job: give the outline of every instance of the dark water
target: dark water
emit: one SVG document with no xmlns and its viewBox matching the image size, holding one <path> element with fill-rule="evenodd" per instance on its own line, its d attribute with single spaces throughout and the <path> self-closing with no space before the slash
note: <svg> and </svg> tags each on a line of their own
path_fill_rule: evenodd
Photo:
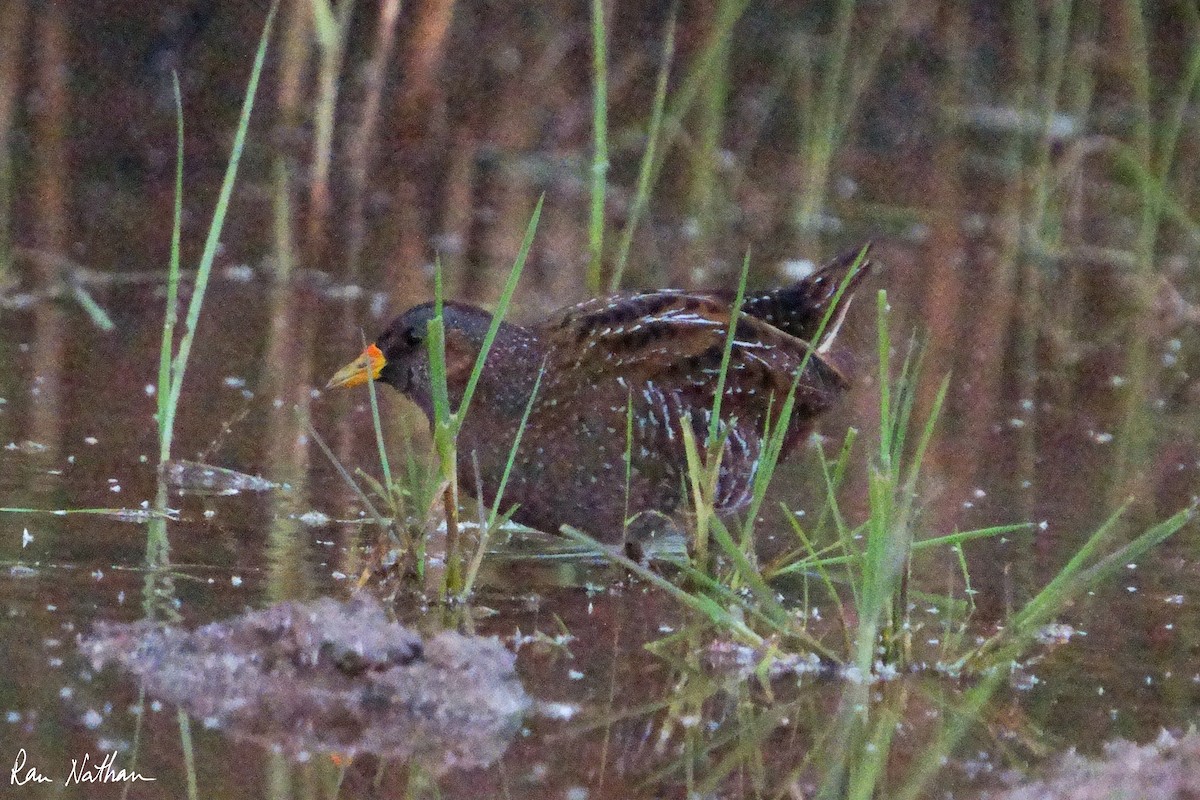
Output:
<svg viewBox="0 0 1200 800">
<path fill-rule="evenodd" d="M 432 258 L 439 253 L 452 297 L 493 301 L 540 192 L 547 205 L 513 315 L 520 320 L 585 296 L 591 98 L 588 17 L 572 5 L 525 12 L 484 3 L 403 7 L 367 161 L 355 160 L 379 27 L 374 6 L 354 10 L 341 80 L 328 206 L 314 172 L 316 71 L 301 1 L 283 9 L 180 407 L 174 455 L 261 476 L 279 488 L 230 496 L 171 496 L 168 573 L 151 569 L 149 526 L 109 515 L 0 514 L 0 787 L 19 753 L 57 783 L 9 789 L 16 796 L 120 796 L 121 786 L 63 786 L 72 760 L 111 752 L 156 782 L 133 785 L 131 797 L 186 797 L 190 771 L 202 797 L 589 797 L 778 796 L 810 779 L 805 762 L 840 700 L 836 681 L 774 688 L 694 669 L 712 636 L 657 653 L 644 647 L 690 622 L 665 593 L 596 564 L 498 557 L 484 561 L 473 629 L 512 646 L 527 693 L 544 704 L 491 767 L 449 771 L 320 755 L 300 764 L 192 720 L 183 734 L 176 708 L 140 700 L 136 683 L 112 669 L 93 673 L 75 643 L 96 622 L 172 617 L 193 626 L 282 600 L 350 595 L 377 533 L 297 418 L 307 418 L 347 464 L 378 472 L 366 396 L 315 392 L 391 314 L 430 295 Z M 1067 76 L 1056 95 L 1066 133 L 1041 137 L 1057 7 L 910 3 L 885 39 L 883 7 L 860 8 L 851 39 L 863 90 L 836 149 L 814 227 L 802 200 L 821 177 L 804 124 L 821 116 L 805 67 L 833 37 L 834 9 L 751 3 L 698 87 L 632 248 L 629 285 L 731 285 L 748 247 L 756 285 L 780 283 L 793 265 L 873 238 L 883 270 L 865 293 L 887 288 L 898 353 L 912 335 L 926 344 L 920 407 L 927 409 L 944 374 L 953 381 L 919 492 L 926 535 L 1027 520 L 1034 531 L 965 547 L 976 607 L 970 630 L 983 636 L 1045 584 L 1117 505 L 1132 496 L 1127 532 L 1137 532 L 1195 501 L 1200 469 L 1195 200 L 1192 182 L 1200 134 L 1188 105 L 1167 180 L 1168 220 L 1148 239 L 1133 178 L 1111 153 L 1139 143 L 1135 57 L 1089 60 L 1092 43 L 1136 56 L 1135 32 L 1118 3 L 1111 18 L 1080 8 L 1071 17 Z M 173 182 L 174 116 L 166 68 L 179 68 L 187 119 L 184 265 L 199 258 L 263 10 L 203 2 L 149 10 L 135 3 L 7 4 L 0 7 L 0 121 L 10 268 L 0 279 L 0 506 L 52 510 L 141 507 L 156 497 L 155 396 Z M 1142 742 L 1195 721 L 1200 689 L 1196 524 L 1059 615 L 1087 634 L 1051 651 L 990 704 L 927 796 L 971 796 L 998 773 L 1073 746 L 1090 752 L 1117 735 Z M 609 236 L 629 214 L 667 10 L 620 3 L 611 9 Z M 820 428 L 835 445 L 850 424 L 864 432 L 842 507 L 858 520 L 866 513 L 864 445 L 878 424 L 872 296 L 853 309 L 844 345 L 860 354 L 856 386 Z M 1190 52 L 1165 15 L 1145 18 L 1153 52 L 1150 136 L 1163 137 Z M 921 675 L 891 765 L 901 771 L 963 686 Z M 682 7 L 671 97 L 682 96 L 719 24 L 716 7 Z M 811 448 L 779 472 L 775 494 L 794 508 L 814 508 L 822 491 Z M 949 552 L 917 561 L 913 578 L 925 591 L 963 596 L 962 571 Z M 414 588 L 394 595 L 396 617 L 426 630 L 443 618 Z M 63 285 L 63 258 L 115 324 L 103 332 Z M 407 403 L 383 392 L 385 419 L 416 418 Z M 791 535 L 768 513 L 763 538 Z"/>
</svg>

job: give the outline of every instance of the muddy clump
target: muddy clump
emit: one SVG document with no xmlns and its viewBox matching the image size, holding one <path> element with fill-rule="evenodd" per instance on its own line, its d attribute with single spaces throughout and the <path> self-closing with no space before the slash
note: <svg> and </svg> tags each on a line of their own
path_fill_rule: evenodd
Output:
<svg viewBox="0 0 1200 800">
<path fill-rule="evenodd" d="M 96 669 L 113 662 L 139 678 L 151 696 L 177 705 L 209 725 L 300 758 L 315 752 L 334 752 L 348 756 L 368 753 L 387 758 L 415 760 L 432 771 L 486 765 L 500 756 L 519 728 L 530 702 L 514 671 L 515 657 L 496 640 L 445 632 L 426 638 L 388 619 L 377 600 L 364 595 L 343 603 L 326 597 L 309 603 L 286 602 L 189 631 L 169 624 L 145 621 L 129 624 L 99 623 L 80 647 Z"/>
<path fill-rule="evenodd" d="M 1105 744 L 1102 758 L 1088 759 L 1072 751 L 1063 756 L 1044 778 L 1003 791 L 988 792 L 983 795 L 984 800 L 1177 800 L 1200 797 L 1200 735 L 1193 731 L 1177 739 L 1164 731 L 1155 742 L 1141 746 L 1125 740 L 1118 740 Z"/>
</svg>

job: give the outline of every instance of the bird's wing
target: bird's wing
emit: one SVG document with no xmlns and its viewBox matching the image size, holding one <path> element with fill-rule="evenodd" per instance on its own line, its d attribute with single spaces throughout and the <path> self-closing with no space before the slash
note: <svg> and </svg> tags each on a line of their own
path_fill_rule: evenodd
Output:
<svg viewBox="0 0 1200 800">
<path fill-rule="evenodd" d="M 640 394 L 647 401 L 672 394 L 681 407 L 677 411 L 699 418 L 711 409 L 721 369 L 731 317 L 729 304 L 715 295 L 677 291 L 619 295 L 578 304 L 554 316 L 544 329 L 557 382 L 572 381 L 580 392 L 616 381 L 637 401 Z M 807 343 L 781 331 L 759 318 L 743 315 L 737 322 L 725 381 L 722 417 L 737 416 L 745 423 L 761 425 L 770 406 L 779 407 L 811 346 Z M 797 413 L 812 415 L 824 410 L 846 383 L 844 376 L 818 353 L 812 352 L 797 391 Z M 571 387 L 559 387 L 558 396 L 569 395 Z"/>
</svg>

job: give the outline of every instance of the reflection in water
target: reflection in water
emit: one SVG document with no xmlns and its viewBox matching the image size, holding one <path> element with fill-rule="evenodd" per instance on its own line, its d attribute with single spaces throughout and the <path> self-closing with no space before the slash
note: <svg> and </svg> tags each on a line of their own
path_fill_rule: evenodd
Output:
<svg viewBox="0 0 1200 800">
<path fill-rule="evenodd" d="M 289 493 L 272 493 L 268 508 L 269 597 L 274 600 L 307 599 L 313 594 L 313 580 L 307 555 L 310 543 L 297 516 L 308 508 L 309 444 L 304 425 L 308 418 L 311 399 L 311 326 L 302 325 L 303 311 L 309 300 L 307 293 L 281 281 L 272 288 L 270 325 L 260 373 L 262 377 L 259 393 L 266 402 L 267 421 L 262 442 L 265 468 L 280 482 L 289 486 Z"/>
</svg>

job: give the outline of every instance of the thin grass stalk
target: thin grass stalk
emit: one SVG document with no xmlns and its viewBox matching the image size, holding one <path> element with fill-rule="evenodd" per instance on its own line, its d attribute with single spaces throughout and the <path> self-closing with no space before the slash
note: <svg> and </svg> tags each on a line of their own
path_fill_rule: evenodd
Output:
<svg viewBox="0 0 1200 800">
<path fill-rule="evenodd" d="M 500 516 L 499 512 L 505 490 L 531 413 L 535 403 L 546 368 L 545 360 L 543 360 L 531 394 L 525 408 L 506 462 L 488 518 L 480 531 L 480 537 L 476 552 L 469 566 L 462 592 L 462 597 L 469 597 L 471 593 L 485 553 L 487 543 Z"/>
<path fill-rule="evenodd" d="M 292 179 L 287 159 L 280 153 L 274 158 L 273 171 L 273 208 L 274 212 L 273 221 L 276 254 L 274 276 L 276 283 L 281 284 L 288 282 L 295 271 L 296 262 L 292 223 L 293 219 L 291 196 Z"/>
<path fill-rule="evenodd" d="M 323 247 L 324 232 L 331 202 L 329 184 L 331 170 L 334 132 L 341 71 L 352 12 L 355 4 L 353 0 L 340 0 L 335 10 L 328 0 L 312 0 L 314 27 L 320 53 L 313 150 L 313 164 L 310 184 L 309 239 L 310 246 Z"/>
<path fill-rule="evenodd" d="M 1137 560 L 1148 551 L 1173 535 L 1196 516 L 1196 506 L 1185 508 L 1169 518 L 1151 527 L 1132 541 L 1089 566 L 1083 566 L 1117 528 L 1116 524 L 1127 508 L 1128 503 L 1110 517 L 1093 535 L 1051 582 L 1022 608 L 1002 631 L 987 641 L 960 663 L 966 668 L 974 670 L 993 664 L 1003 665 L 1016 658 L 1036 633 L 1036 629 L 1083 592 L 1118 571 L 1126 564 Z"/>
<path fill-rule="evenodd" d="M 838 593 L 828 570 L 817 556 L 818 551 L 799 523 L 788 510 L 785 504 L 780 503 L 788 520 L 802 544 L 807 550 L 811 559 L 811 567 L 818 575 L 828 595 L 832 600 L 841 624 L 846 652 L 850 652 L 852 645 L 851 635 L 852 627 L 843 603 L 840 602 Z M 777 577 L 781 573 L 776 572 L 771 578 Z M 850 584 L 853 588 L 855 583 L 851 580 Z"/>
<path fill-rule="evenodd" d="M 846 522 L 840 508 L 832 478 L 829 472 L 822 448 L 820 454 L 822 473 L 826 494 L 825 507 L 831 509 L 834 521 L 835 543 L 829 546 L 828 550 L 840 549 L 844 558 L 850 556 L 862 556 L 856 549 L 855 533 Z M 856 580 L 854 571 L 849 560 L 837 562 L 834 558 L 826 559 L 830 564 L 845 563 L 844 581 L 850 588 L 852 604 L 857 608 L 861 605 L 861 588 L 860 581 Z M 802 569 L 807 562 L 806 559 L 791 566 Z M 780 568 L 774 575 L 786 574 L 791 571 Z M 818 555 L 809 544 L 810 557 Z M 792 525 L 796 530 L 800 530 L 798 520 Z"/>
<path fill-rule="evenodd" d="M 1072 10 L 1072 0 L 1056 0 L 1050 6 L 1045 65 L 1038 104 L 1041 134 L 1035 156 L 1033 174 L 1033 194 L 1027 226 L 1027 235 L 1035 237 L 1039 244 L 1049 239 L 1052 247 L 1058 244 L 1058 235 L 1050 237 L 1046 225 L 1047 211 L 1054 186 L 1050 176 L 1053 141 L 1050 134 L 1057 108 L 1057 101 L 1064 79 L 1067 61 L 1070 55 L 1069 39 Z M 1039 38 L 1037 9 L 1026 3 L 1028 23 L 1033 29 L 1030 33 L 1034 42 Z"/>
<path fill-rule="evenodd" d="M 701 458 L 690 420 L 685 420 L 682 425 L 688 468 L 697 520 L 694 541 L 695 558 L 705 572 L 710 568 L 708 543 L 709 523 L 716 518 L 716 504 L 721 462 L 728 431 L 722 429 L 720 418 L 723 396 L 738 323 L 741 317 L 749 266 L 749 251 L 744 258 L 738 287 L 727 328 L 720 367 L 704 446 L 704 457 Z"/>
<path fill-rule="evenodd" d="M 4 291 L 8 274 L 12 266 L 12 210 L 14 180 L 13 162 L 10 136 L 15 118 L 16 102 L 23 52 L 22 43 L 26 26 L 27 6 L 25 0 L 8 0 L 0 11 L 0 294 Z"/>
<path fill-rule="evenodd" d="M 532 391 L 526 405 L 512 446 L 509 453 L 498 487 L 495 499 L 488 518 L 488 525 L 489 529 L 499 518 L 499 511 L 504 493 L 514 465 L 519 446 L 540 390 L 540 386 L 546 371 L 546 359 L 543 359 Z"/>
<path fill-rule="evenodd" d="M 890 463 L 898 469 L 906 452 L 907 440 L 912 413 L 917 399 L 918 379 L 923 361 L 923 350 L 914 341 L 910 341 L 908 351 L 897 375 L 893 380 L 892 393 L 893 406 L 891 412 L 892 435 L 891 442 L 892 449 Z"/>
<path fill-rule="evenodd" d="M 715 515 L 714 501 L 710 487 L 710 472 L 700 455 L 690 418 L 685 416 L 680 427 L 685 449 L 688 482 L 690 487 L 696 519 L 693 541 L 694 561 L 703 572 L 709 572 L 711 565 L 709 560 L 708 535 L 710 521 Z"/>
<path fill-rule="evenodd" d="M 751 489 L 751 500 L 747 507 L 743 531 L 743 538 L 750 536 L 758 516 L 758 512 L 764 500 L 782 449 L 783 438 L 773 435 L 772 419 L 776 400 L 773 394 L 769 399 L 758 469 L 754 473 Z M 779 424 L 784 424 L 781 416 Z"/>
<path fill-rule="evenodd" d="M 833 156 L 837 146 L 839 112 L 849 48 L 850 34 L 856 4 L 855 0 L 838 0 L 835 9 L 835 20 L 830 38 L 831 44 L 823 61 L 823 79 L 816 106 L 812 114 L 814 135 L 802 146 L 805 163 L 805 181 L 797 220 L 802 230 L 812 230 L 823 205 L 828 185 Z"/>
<path fill-rule="evenodd" d="M 877 295 L 877 308 L 878 332 L 877 342 L 878 374 L 880 397 L 880 450 L 881 466 L 885 471 L 890 468 L 892 450 L 891 389 L 891 374 L 890 370 L 891 346 L 887 328 L 888 307 L 886 291 L 881 289 Z"/>
<path fill-rule="evenodd" d="M 874 28 L 871 35 L 866 37 L 854 37 L 854 50 L 860 56 L 857 67 L 848 77 L 846 90 L 842 94 L 842 104 L 840 112 L 835 115 L 836 141 L 844 141 L 855 112 L 870 83 L 871 78 L 878 72 L 878 65 L 893 34 L 907 15 L 910 8 L 909 0 L 897 0 L 888 4 L 883 23 Z"/>
<path fill-rule="evenodd" d="M 647 133 L 647 141 L 640 164 L 635 193 L 619 242 L 615 263 L 608 290 L 614 292 L 619 291 L 636 229 L 648 205 L 653 170 L 663 126 L 663 118 L 671 63 L 674 53 L 677 12 L 674 8 L 667 24 Z"/>
<path fill-rule="evenodd" d="M 651 165 L 648 185 L 651 190 L 656 183 L 665 161 L 665 157 L 683 130 L 683 122 L 698 94 L 709 79 L 720 54 L 722 43 L 728 40 L 735 25 L 749 6 L 749 0 L 737 0 L 719 4 L 717 17 L 699 52 L 699 57 L 683 81 L 664 115 L 662 146 L 658 148 Z"/>
<path fill-rule="evenodd" d="M 824 450 L 821 446 L 819 452 L 823 481 L 825 485 L 826 495 L 824 508 L 832 516 L 837 543 L 845 554 L 854 553 L 854 534 L 842 513 L 836 492 L 838 488 L 836 480 L 829 470 L 828 462 L 824 456 Z M 859 599 L 858 594 L 860 588 L 848 573 L 847 578 L 854 595 L 854 600 L 857 605 Z"/>
<path fill-rule="evenodd" d="M 432 432 L 438 463 L 439 484 L 446 526 L 446 567 L 443 578 L 442 595 L 447 597 L 460 593 L 462 585 L 461 566 L 458 549 L 458 510 L 457 433 L 454 414 L 450 406 L 445 345 L 444 305 L 442 269 L 439 261 L 435 266 L 435 284 L 434 315 L 427 324 L 427 345 L 429 354 L 431 394 L 433 409 Z"/>
<path fill-rule="evenodd" d="M 728 529 L 719 517 L 714 517 L 711 521 L 712 536 L 733 564 L 733 573 L 729 581 L 731 590 L 737 591 L 742 584 L 749 588 L 757 601 L 767 615 L 781 621 L 784 625 L 792 623 L 792 617 L 776 597 L 777 592 L 767 585 L 758 567 L 737 544 L 730 535 Z"/>
<path fill-rule="evenodd" d="M 364 93 L 359 123 L 348 144 L 348 160 L 355 192 L 361 195 L 366 190 L 372 150 L 379 119 L 383 93 L 395 43 L 395 31 L 401 5 L 400 0 L 384 0 L 380 5 L 374 50 L 364 69 L 363 79 Z"/>
<path fill-rule="evenodd" d="M 702 263 L 710 261 L 714 251 L 712 246 L 722 145 L 730 87 L 732 36 L 719 41 L 708 77 L 703 86 L 697 106 L 687 123 L 690 136 L 687 149 L 688 165 L 686 173 L 688 183 L 686 205 L 693 231 L 690 237 L 688 254 Z M 718 0 L 720 6 L 730 5 L 729 0 Z"/>
<path fill-rule="evenodd" d="M 427 345 L 429 349 L 431 392 L 434 412 L 433 437 L 438 458 L 447 528 L 447 566 L 443 588 L 444 597 L 462 593 L 462 567 L 458 546 L 458 507 L 457 440 L 491 348 L 507 311 L 531 249 L 544 201 L 544 194 L 536 204 L 516 259 L 503 289 L 457 409 L 451 410 L 446 371 L 443 281 L 440 260 L 436 263 L 434 316 L 428 323 Z"/>
<path fill-rule="evenodd" d="M 389 504 L 393 506 L 393 512 L 395 512 L 395 503 L 391 500 L 394 487 L 390 463 L 384 438 L 377 393 L 374 380 L 367 380 L 369 402 L 371 411 L 374 435 L 378 451 L 383 479 L 383 484 Z M 363 340 L 364 350 L 367 346 L 364 335 Z"/>
<path fill-rule="evenodd" d="M 461 426 L 482 373 L 485 361 L 503 320 L 506 316 L 512 298 L 526 263 L 533 244 L 545 198 L 543 193 L 538 200 L 527 227 L 515 261 L 503 288 L 479 354 L 463 394 L 462 400 L 455 412 L 456 420 L 456 435 Z"/>
<path fill-rule="evenodd" d="M 794 618 L 783 619 L 769 614 L 758 604 L 709 574 L 686 562 L 676 562 L 676 566 L 684 579 L 696 588 L 689 596 L 695 598 L 704 598 L 727 610 L 737 610 L 735 618 L 743 622 L 749 618 L 766 626 L 771 635 L 795 641 L 798 647 L 812 651 L 832 663 L 839 662 L 838 656 L 819 640 L 808 633 L 806 629 L 797 626 Z M 721 622 L 710 615 L 709 622 L 719 627 Z"/>
<path fill-rule="evenodd" d="M 911 547 L 914 554 L 929 550 L 958 546 L 968 541 L 1030 531 L 1033 523 L 1011 523 L 966 531 L 913 541 Z M 771 575 L 772 578 L 791 574 L 802 570 L 857 563 L 865 556 L 861 553 L 848 553 L 837 556 L 823 556 L 816 553 L 807 559 L 782 567 Z"/>
<path fill-rule="evenodd" d="M 714 394 L 713 406 L 705 445 L 712 459 L 714 447 L 719 446 L 720 416 L 724 392 L 738 324 L 741 319 L 750 262 L 750 253 L 748 249 L 745 254 L 733 305 L 731 309 L 717 382 Z"/>
<path fill-rule="evenodd" d="M 906 517 L 911 509 L 916 496 L 917 482 L 926 451 L 931 440 L 934 428 L 943 408 L 948 391 L 951 376 L 947 374 L 943 379 L 928 415 L 920 438 L 907 467 L 907 477 L 903 480 L 904 500 L 902 505 Z"/>
<path fill-rule="evenodd" d="M 350 196 L 346 214 L 346 259 L 345 281 L 357 282 L 367 237 L 366 200 L 370 170 L 374 153 L 383 95 L 389 68 L 393 61 L 397 22 L 401 8 L 401 0 L 383 0 L 379 4 L 374 47 L 369 59 L 362 69 L 362 98 L 358 123 L 350 132 L 346 147 L 346 171 L 349 177 Z"/>
<path fill-rule="evenodd" d="M 854 263 L 844 277 L 820 322 L 794 376 L 777 418 L 779 422 L 773 430 L 770 425 L 769 416 L 758 467 L 752 488 L 752 497 L 747 522 L 748 526 L 753 524 L 779 460 L 794 406 L 799 384 L 810 360 L 819 346 L 826 329 L 848 286 L 861 267 L 869 248 L 868 244 L 861 249 Z"/>
<path fill-rule="evenodd" d="M 888 330 L 886 293 L 881 290 L 878 299 L 878 346 L 881 365 L 879 380 L 881 425 L 879 463 L 870 469 L 868 480 L 870 508 L 866 551 L 862 564 L 862 591 L 859 611 L 860 621 L 855 644 L 855 664 L 864 674 L 868 674 L 875 659 L 876 639 L 882 629 L 884 612 L 891 608 L 893 621 L 897 620 L 895 607 L 897 582 L 905 570 L 911 546 L 911 496 L 897 504 L 897 495 L 900 488 L 899 469 L 904 432 L 895 426 L 908 415 L 903 390 L 896 400 L 897 406 L 893 407 L 891 370 L 883 368 L 890 363 L 890 338 Z M 926 424 L 923 441 L 928 441 L 935 419 L 932 413 Z M 908 383 L 908 376 L 901 376 L 902 385 Z"/>
<path fill-rule="evenodd" d="M 591 0 L 593 59 L 593 154 L 591 170 L 591 204 L 589 224 L 589 262 L 587 276 L 588 289 L 593 294 L 598 293 L 602 284 L 603 253 L 605 218 L 606 177 L 608 172 L 607 113 L 608 96 L 607 83 L 607 38 L 605 21 L 604 0 Z"/>
<path fill-rule="evenodd" d="M 889 583 L 886 579 L 890 572 L 886 561 L 891 533 L 897 523 L 891 503 L 894 496 L 894 487 L 887 479 L 887 474 L 874 467 L 868 476 L 868 495 L 870 508 L 865 553 L 862 561 L 860 598 L 858 607 L 859 621 L 856 633 L 853 661 L 863 675 L 869 675 L 872 671 L 885 601 L 888 597 Z"/>
<path fill-rule="evenodd" d="M 968 563 L 965 556 L 965 550 L 959 541 L 951 545 L 952 549 L 956 556 L 960 568 L 960 572 L 963 582 L 963 592 L 968 604 L 967 617 L 969 620 L 974 614 L 976 609 L 975 596 L 977 593 L 973 588 Z"/>
<path fill-rule="evenodd" d="M 1193 33 L 1193 42 L 1188 56 L 1186 72 L 1179 85 L 1178 90 L 1169 105 L 1171 111 L 1168 115 L 1156 149 L 1154 165 L 1154 173 L 1158 180 L 1159 190 L 1153 194 L 1160 198 L 1168 193 L 1165 188 L 1176 156 L 1178 143 L 1185 119 L 1196 100 L 1197 89 L 1200 84 L 1200 30 L 1194 22 Z M 1161 209 L 1163 203 L 1156 204 Z"/>
<path fill-rule="evenodd" d="M 130 774 L 138 772 L 139 767 L 142 741 L 142 735 L 147 716 L 144 712 L 135 714 L 133 738 L 128 750 Z M 145 683 L 143 681 L 139 686 L 138 697 L 135 708 L 145 710 L 147 694 Z M 122 787 L 121 800 L 127 800 L 129 793 L 130 787 L 134 785 L 135 781 L 124 781 Z"/>
<path fill-rule="evenodd" d="M 314 42 L 312 33 L 314 6 L 312 0 L 288 0 L 281 35 L 279 59 L 280 66 L 276 79 L 276 101 L 281 124 L 289 129 L 301 125 L 305 111 L 304 98 L 308 88 L 306 75 Z"/>
<path fill-rule="evenodd" d="M 1122 418 L 1116 442 L 1113 491 L 1119 493 L 1135 465 L 1140 464 L 1144 456 L 1148 438 L 1147 399 L 1152 389 L 1153 373 L 1150 354 L 1150 327 L 1139 319 L 1132 327 L 1126 351 Z M 1124 27 L 1124 43 L 1130 51 L 1127 55 L 1129 85 L 1134 97 L 1131 151 L 1143 168 L 1142 174 L 1155 174 L 1153 130 L 1152 84 L 1150 70 L 1150 48 L 1142 3 L 1138 0 L 1130 0 L 1119 7 Z M 1136 313 L 1141 318 L 1153 313 L 1152 300 L 1155 289 L 1153 256 L 1156 245 L 1160 213 L 1156 194 L 1142 181 L 1142 198 L 1139 231 L 1136 241 L 1135 295 Z"/>
<path fill-rule="evenodd" d="M 715 624 L 751 646 L 757 647 L 763 644 L 763 638 L 725 608 L 711 598 L 700 594 L 690 594 L 651 570 L 622 554 L 609 549 L 593 538 L 565 524 L 560 531 L 566 537 L 596 552 L 603 554 L 606 558 L 664 591 L 687 607 L 702 614 Z"/>
<path fill-rule="evenodd" d="M 185 374 L 207 286 L 211 273 L 245 142 L 256 93 L 261 75 L 271 31 L 278 7 L 278 0 L 273 0 L 263 27 L 247 87 L 227 169 L 223 180 L 195 279 L 195 283 L 185 322 L 185 329 L 172 363 L 169 400 L 159 420 L 160 448 L 160 466 L 169 457 L 175 417 L 178 406 Z"/>
<path fill-rule="evenodd" d="M 850 462 L 850 456 L 859 434 L 858 428 L 849 427 L 843 440 L 843 444 L 835 463 L 829 483 L 835 492 L 841 488 Z M 836 502 L 831 503 L 827 502 L 817 520 L 816 529 L 820 530 L 826 523 L 827 514 L 834 514 L 840 518 L 840 508 Z M 824 458 L 824 451 L 822 447 L 820 451 L 822 459 Z M 844 519 L 840 524 L 844 526 Z M 824 471 L 828 474 L 828 468 Z"/>
<path fill-rule="evenodd" d="M 298 406 L 295 410 L 298 422 L 305 428 L 307 434 L 318 446 L 350 489 L 354 492 L 367 511 L 377 523 L 386 528 L 388 521 L 376 508 L 370 499 L 338 459 L 319 432 L 312 425 L 311 420 Z"/>
<path fill-rule="evenodd" d="M 833 33 L 831 53 L 822 63 L 825 68 L 819 85 L 807 54 L 800 55 L 806 68 L 801 72 L 796 104 L 804 111 L 800 139 L 806 170 L 806 181 L 796 217 L 798 225 L 802 230 L 815 228 L 826 198 L 833 160 L 839 146 L 846 138 L 857 107 L 876 73 L 885 48 L 909 9 L 909 3 L 902 0 L 889 4 L 882 23 L 873 27 L 869 36 L 855 35 L 850 48 L 855 2 L 844 0 L 838 7 Z M 848 70 L 845 64 L 855 61 Z"/>
<path fill-rule="evenodd" d="M 179 707 L 176 714 L 180 735 L 181 751 L 184 761 L 184 771 L 186 782 L 188 800 L 199 800 L 198 784 L 195 757 L 195 750 L 191 734 L 190 720 L 185 711 Z"/>
<path fill-rule="evenodd" d="M 166 310 L 161 340 L 156 400 L 157 404 L 157 415 L 160 425 L 160 465 L 170 458 L 170 431 L 162 426 L 168 418 L 168 408 L 172 385 L 171 364 L 174 347 L 174 336 L 178 318 L 178 292 L 181 264 L 181 247 L 184 159 L 184 121 L 181 90 L 177 72 L 172 70 L 172 83 L 175 101 L 177 144 L 173 220 L 168 271 Z"/>
</svg>

